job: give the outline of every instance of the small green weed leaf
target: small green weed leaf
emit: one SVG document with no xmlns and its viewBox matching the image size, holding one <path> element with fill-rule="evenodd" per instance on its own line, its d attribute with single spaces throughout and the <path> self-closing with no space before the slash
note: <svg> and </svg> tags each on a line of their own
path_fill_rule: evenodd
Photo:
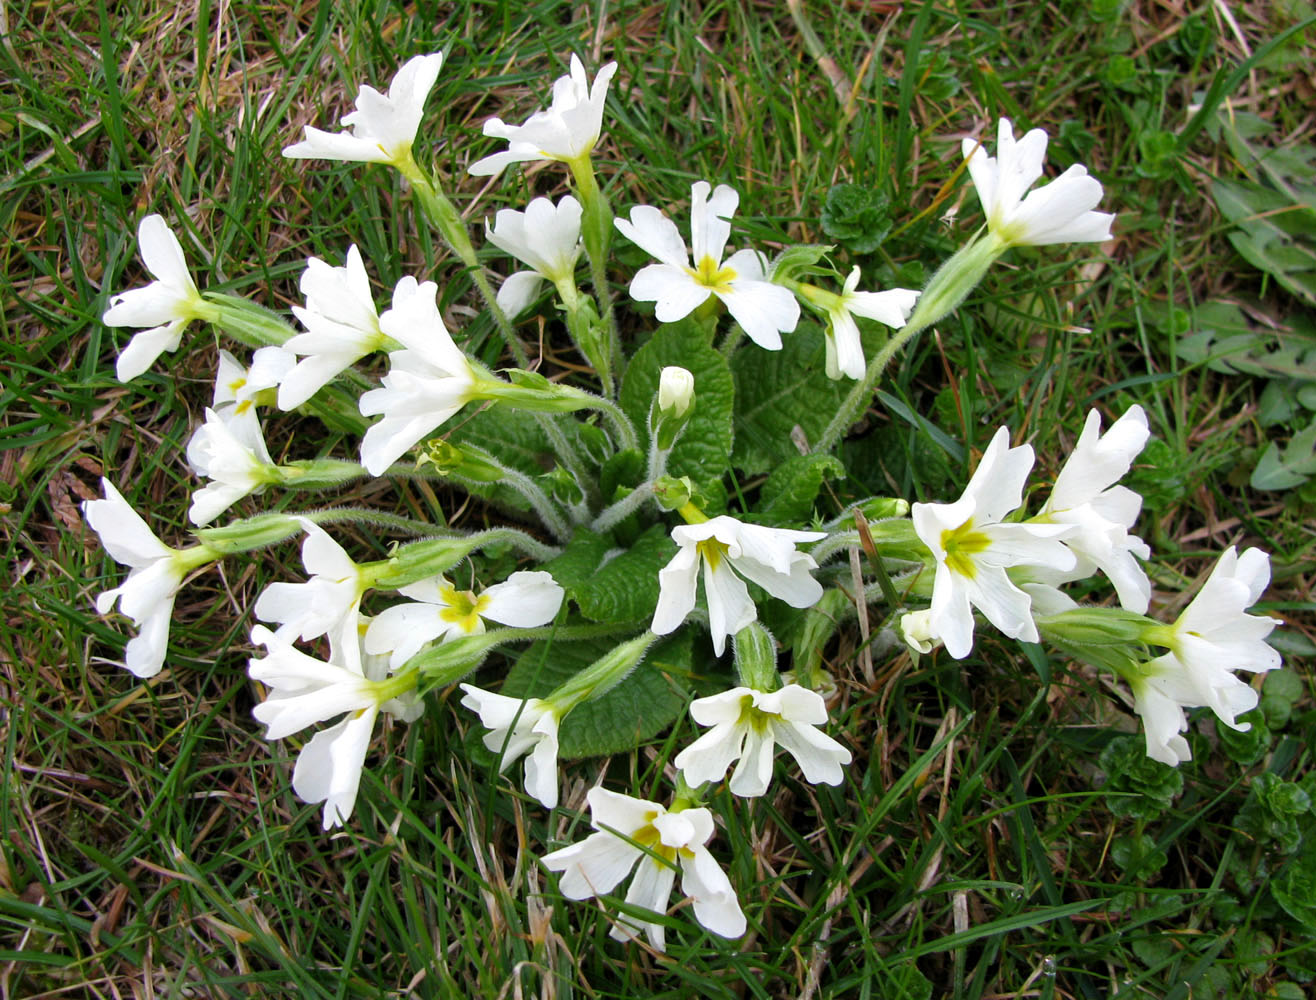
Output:
<svg viewBox="0 0 1316 1000">
<path fill-rule="evenodd" d="M 1299 320 L 1288 329 L 1272 330 L 1253 326 L 1238 306 L 1223 302 L 1209 302 L 1197 308 L 1193 313 L 1180 309 L 1168 310 L 1157 322 L 1164 329 L 1186 330 L 1191 323 L 1195 332 L 1176 340 L 1175 353 L 1184 361 L 1203 364 L 1212 370 L 1229 374 L 1241 373 L 1267 378 L 1287 378 L 1316 383 L 1316 332 Z"/>
<path fill-rule="evenodd" d="M 1272 894 L 1283 910 L 1310 932 L 1316 933 L 1316 841 L 1306 847 L 1271 883 Z"/>
<path fill-rule="evenodd" d="M 1117 837 L 1111 845 L 1111 858 L 1121 871 L 1146 879 L 1168 864 L 1168 856 L 1164 851 L 1157 849 L 1154 838 L 1145 834 Z"/>
<path fill-rule="evenodd" d="M 1304 688 L 1301 679 L 1294 670 L 1282 669 L 1268 672 L 1263 682 L 1259 707 L 1265 717 L 1268 726 L 1275 729 L 1281 728 L 1287 724 L 1295 704 L 1302 696 Z"/>
<path fill-rule="evenodd" d="M 1238 228 L 1229 234 L 1230 242 L 1249 263 L 1272 276 L 1287 290 L 1310 304 L 1316 304 L 1316 213 L 1311 206 L 1295 199 L 1295 193 L 1276 190 L 1251 181 L 1233 181 L 1220 179 L 1212 183 L 1212 195 L 1221 213 Z"/>
<path fill-rule="evenodd" d="M 1107 777 L 1102 788 L 1106 795 L 1106 805 L 1115 816 L 1145 820 L 1157 817 L 1182 792 L 1184 780 L 1179 770 L 1156 761 L 1146 755 L 1144 741 L 1141 737 L 1121 736 L 1112 740 L 1103 750 L 1099 758 L 1099 767 Z"/>
<path fill-rule="evenodd" d="M 1238 829 L 1260 841 L 1274 841 L 1281 850 L 1289 852 L 1295 851 L 1301 842 L 1302 828 L 1298 818 L 1310 810 L 1311 798 L 1308 792 L 1298 784 L 1285 781 L 1275 774 L 1265 773 L 1253 779 L 1247 799 L 1234 820 Z"/>
<path fill-rule="evenodd" d="M 648 343 L 637 351 L 627 368 L 620 394 L 620 404 L 635 425 L 647 447 L 649 409 L 658 388 L 662 367 L 679 366 L 691 371 L 695 381 L 695 410 L 670 455 L 667 471 L 674 476 L 688 476 L 699 486 L 720 480 L 727 470 L 732 449 L 733 425 L 734 383 L 725 359 L 707 343 L 707 334 L 692 320 L 661 326 Z"/>
<path fill-rule="evenodd" d="M 822 227 L 827 236 L 856 253 L 871 253 L 881 244 L 892 228 L 888 197 L 877 189 L 850 183 L 834 185 L 829 191 L 821 215 Z"/>
<path fill-rule="evenodd" d="M 651 526 L 629 549 L 604 563 L 587 579 L 576 585 L 574 595 L 582 614 L 592 621 L 603 623 L 625 623 L 646 621 L 652 616 L 657 603 L 659 591 L 658 573 L 676 553 L 676 547 L 669 537 L 667 528 L 660 524 Z"/>
<path fill-rule="evenodd" d="M 1273 490 L 1291 489 L 1304 483 L 1316 473 L 1316 420 L 1298 433 L 1282 449 L 1278 442 L 1272 441 L 1268 444 L 1251 476 L 1250 484 L 1254 489 Z"/>
<path fill-rule="evenodd" d="M 880 991 L 879 995 L 894 1000 L 930 1000 L 933 993 L 933 983 L 921 973 L 914 961 L 907 961 L 901 964 L 884 969 L 877 981 Z"/>
<path fill-rule="evenodd" d="M 1222 746 L 1227 756 L 1239 764 L 1250 765 L 1260 760 L 1269 750 L 1271 743 L 1271 734 L 1264 715 L 1256 709 L 1238 716 L 1237 722 L 1251 725 L 1247 731 L 1239 731 L 1218 722 L 1216 728 Z"/>
<path fill-rule="evenodd" d="M 809 442 L 817 440 L 838 408 L 848 384 L 827 378 L 824 368 L 824 333 L 817 324 L 803 320 L 794 332 L 783 336 L 783 350 L 770 353 L 748 344 L 733 357 L 731 367 L 736 382 L 735 403 L 736 440 L 733 463 L 750 475 L 759 475 L 800 454 L 791 437 L 792 428 L 800 426 Z"/>
<path fill-rule="evenodd" d="M 559 756 L 563 759 L 576 759 L 628 751 L 662 731 L 678 717 L 686 705 L 685 682 L 690 670 L 691 633 L 683 630 L 679 635 L 654 647 L 634 671 L 599 700 L 578 705 L 563 720 L 559 736 Z M 608 640 L 593 640 L 584 642 L 554 642 L 545 656 L 545 642 L 535 642 L 523 653 L 506 678 L 501 693 L 511 697 L 543 697 L 611 650 L 614 644 Z"/>
<path fill-rule="evenodd" d="M 769 476 L 761 489 L 759 501 L 758 522 L 769 525 L 798 525 L 809 520 L 823 483 L 843 477 L 846 471 L 839 460 L 830 455 L 811 454 L 796 456 L 777 466 Z"/>
</svg>

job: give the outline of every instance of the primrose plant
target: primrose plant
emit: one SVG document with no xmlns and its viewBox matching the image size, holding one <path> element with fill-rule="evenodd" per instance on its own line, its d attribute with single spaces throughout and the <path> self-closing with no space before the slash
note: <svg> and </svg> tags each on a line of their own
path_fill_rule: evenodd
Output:
<svg viewBox="0 0 1316 1000">
<path fill-rule="evenodd" d="M 249 672 L 266 738 L 300 741 L 291 789 L 322 808 L 325 829 L 351 823 L 378 716 L 424 725 L 427 694 L 456 686 L 498 769 L 523 761 L 525 794 L 548 810 L 560 805 L 562 760 L 629 752 L 673 726 L 679 730 L 669 789 L 589 789 L 591 835 L 543 855 L 569 899 L 605 894 L 632 876 L 613 936 L 664 948 L 664 926 L 633 914 L 665 911 L 677 876 L 696 922 L 729 939 L 746 930 L 743 896 L 710 849 L 718 824 L 712 791 L 763 797 L 781 770 L 813 784 L 842 785 L 853 755 L 829 714 L 855 679 L 823 670 L 823 647 L 838 627 L 871 609 L 894 655 L 967 657 L 983 624 L 1109 672 L 1142 722 L 1148 755 L 1171 766 L 1190 758 L 1186 710 L 1204 706 L 1230 728 L 1259 698 L 1239 671 L 1266 672 L 1280 661 L 1265 639 L 1277 620 L 1248 612 L 1269 583 L 1267 554 L 1229 549 L 1174 623 L 1150 618 L 1149 547 L 1134 533 L 1142 499 L 1121 482 L 1151 434 L 1145 411 L 1134 405 L 1107 426 L 1095 410 L 1040 505 L 1029 491 L 1035 451 L 997 429 L 959 499 L 911 504 L 902 498 L 870 497 L 823 507 L 821 487 L 844 472 L 835 452 L 903 344 L 948 316 L 1011 247 L 1106 241 L 1114 216 L 1097 211 L 1102 186 L 1079 165 L 1042 185 L 1047 134 L 999 122 L 994 151 L 966 138 L 963 151 L 986 221 L 921 289 L 861 289 L 862 269 L 831 270 L 828 246 L 789 246 L 773 254 L 732 240 L 738 192 L 713 178 L 692 183 L 688 211 L 639 204 L 617 218 L 593 171 L 615 63 L 590 78 L 575 55 L 546 107 L 516 126 L 491 118 L 483 133 L 507 144 L 470 165 L 477 176 L 544 159 L 566 165 L 573 193 L 498 212 L 482 234 L 486 248 L 507 255 L 500 283 L 475 247 L 457 208 L 413 152 L 426 98 L 441 72 L 441 54 L 407 61 L 385 94 L 364 86 L 338 132 L 309 127 L 285 157 L 383 164 L 405 177 L 421 221 L 433 225 L 474 285 L 479 345 L 440 310 L 437 282 L 405 274 L 382 296 L 349 232 L 339 253 L 307 261 L 291 320 L 244 298 L 198 289 L 179 241 L 158 214 L 141 220 L 137 244 L 153 283 L 111 297 L 104 323 L 139 328 L 117 357 L 120 380 L 140 377 L 198 321 L 252 350 L 247 361 L 221 350 L 212 403 L 185 450 L 198 482 L 188 514 L 196 529 L 180 548 L 161 541 L 108 477 L 84 516 L 128 578 L 96 599 L 102 614 L 114 605 L 137 626 L 121 663 L 145 680 L 166 663 L 174 596 L 194 572 L 300 538 L 304 580 L 271 583 L 254 603 Z M 470 496 L 493 526 L 475 532 L 449 528 L 441 509 L 422 519 L 335 501 L 336 490 L 365 478 L 431 482 L 447 497 Z M 299 443 L 268 447 L 261 417 L 275 410 L 319 418 L 360 449 L 352 454 L 297 454 Z M 583 363 L 546 377 L 522 321 L 539 316 L 571 343 Z M 828 413 L 805 391 L 763 407 L 763 384 L 801 383 L 815 369 L 838 384 Z M 1078 604 L 1066 587 L 1102 574 L 1118 604 Z M 394 540 L 387 552 L 348 551 L 354 524 Z M 856 588 L 849 557 L 863 536 L 873 579 Z M 628 276 L 611 251 L 631 244 L 653 259 Z M 310 493 L 322 503 L 284 513 L 286 492 Z M 474 675 L 491 656 L 511 668 L 477 682 Z M 789 431 L 796 420 L 815 428 L 813 442 Z M 280 509 L 251 513 L 256 497 L 269 497 Z M 621 287 L 648 311 L 621 308 Z"/>
</svg>

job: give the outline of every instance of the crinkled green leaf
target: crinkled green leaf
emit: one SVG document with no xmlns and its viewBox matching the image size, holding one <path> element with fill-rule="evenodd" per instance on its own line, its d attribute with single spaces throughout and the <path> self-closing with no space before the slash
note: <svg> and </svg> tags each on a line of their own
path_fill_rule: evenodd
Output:
<svg viewBox="0 0 1316 1000">
<path fill-rule="evenodd" d="M 802 321 L 794 332 L 784 335 L 782 351 L 767 351 L 746 343 L 733 358 L 730 366 L 735 377 L 735 440 L 734 464 L 752 476 L 765 473 L 801 453 L 791 438 L 792 429 L 799 425 L 809 443 L 817 440 L 837 410 L 851 382 L 832 381 L 825 374 L 824 332 L 815 322 Z"/>
<path fill-rule="evenodd" d="M 542 564 L 539 569 L 549 572 L 558 583 L 573 596 L 580 585 L 590 579 L 602 561 L 611 544 L 608 538 L 583 529 L 577 529 L 576 533 L 558 556 Z"/>
<path fill-rule="evenodd" d="M 686 630 L 652 648 L 633 673 L 597 700 L 579 705 L 568 714 L 561 725 L 559 755 L 564 760 L 626 752 L 665 729 L 681 714 L 687 705 L 686 686 L 690 672 L 691 634 Z M 542 697 L 610 651 L 615 643 L 608 640 L 592 640 L 584 642 L 535 642 L 520 657 L 505 680 L 501 693 L 511 697 Z"/>
<path fill-rule="evenodd" d="M 662 325 L 648 343 L 638 350 L 627 367 L 619 398 L 620 404 L 637 428 L 647 450 L 649 409 L 657 392 L 662 367 L 679 366 L 691 372 L 695 380 L 695 409 L 669 457 L 668 472 L 676 476 L 689 476 L 698 486 L 719 481 L 728 469 L 733 440 L 732 416 L 734 397 L 734 383 L 725 359 L 707 343 L 707 335 L 694 321 Z"/>
<path fill-rule="evenodd" d="M 676 545 L 669 539 L 667 527 L 654 524 L 626 551 L 607 561 L 590 576 L 575 587 L 575 598 L 582 614 L 592 621 L 603 623 L 626 623 L 647 621 L 652 617 L 659 595 L 658 573 L 676 553 Z"/>
<path fill-rule="evenodd" d="M 809 520 L 817 497 L 824 481 L 834 480 L 845 476 L 845 470 L 840 461 L 831 455 L 810 454 L 796 456 L 777 466 L 762 486 L 758 506 L 758 522 L 769 525 L 800 525 Z"/>
<path fill-rule="evenodd" d="M 1311 843 L 1271 882 L 1271 890 L 1276 900 L 1287 913 L 1312 933 L 1316 933 L 1316 843 Z"/>
</svg>

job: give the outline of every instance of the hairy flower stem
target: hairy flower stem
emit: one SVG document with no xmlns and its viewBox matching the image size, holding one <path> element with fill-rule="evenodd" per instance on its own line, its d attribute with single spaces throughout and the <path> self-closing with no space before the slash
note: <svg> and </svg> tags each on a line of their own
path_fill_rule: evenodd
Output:
<svg viewBox="0 0 1316 1000">
<path fill-rule="evenodd" d="M 640 507 L 653 496 L 654 484 L 652 480 L 642 484 L 625 497 L 617 501 L 600 513 L 590 526 L 591 531 L 602 533 L 611 529 Z"/>
<path fill-rule="evenodd" d="M 607 274 L 608 249 L 611 241 L 614 216 L 606 197 L 598 186 L 588 153 L 568 163 L 583 210 L 582 236 L 590 266 L 591 277 L 602 314 L 607 343 L 609 383 L 613 374 L 619 379 L 624 372 L 625 361 L 615 316 L 611 289 Z M 607 385 L 607 396 L 613 396 L 612 387 Z"/>
<path fill-rule="evenodd" d="M 406 160 L 397 164 L 397 168 L 408 180 L 425 214 L 452 250 L 467 268 L 503 338 L 521 368 L 530 367 L 529 357 L 515 332 L 509 319 L 496 301 L 496 295 L 486 276 L 477 256 L 459 212 L 428 175 L 408 156 Z"/>
</svg>

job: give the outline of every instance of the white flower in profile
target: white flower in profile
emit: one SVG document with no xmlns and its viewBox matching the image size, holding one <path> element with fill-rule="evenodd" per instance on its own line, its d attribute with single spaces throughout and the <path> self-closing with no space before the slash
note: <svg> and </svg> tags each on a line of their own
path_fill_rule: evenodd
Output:
<svg viewBox="0 0 1316 1000">
<path fill-rule="evenodd" d="M 102 322 L 111 327 L 148 327 L 135 335 L 116 360 L 116 375 L 121 382 L 126 382 L 145 372 L 162 352 L 177 350 L 185 327 L 193 318 L 209 319 L 213 312 L 201 296 L 189 273 L 179 241 L 160 215 L 152 214 L 142 219 L 138 228 L 139 251 L 146 268 L 157 279 L 144 287 L 117 294 L 111 298 L 109 307 L 102 317 Z"/>
<path fill-rule="evenodd" d="M 227 422 L 254 414 L 256 406 L 268 401 L 261 395 L 277 388 L 296 362 L 295 355 L 282 346 L 268 346 L 257 349 L 253 354 L 251 366 L 245 366 L 229 351 L 220 349 L 218 369 L 212 399 L 212 408 Z"/>
<path fill-rule="evenodd" d="M 308 640 L 322 635 L 339 633 L 346 623 L 357 623 L 360 601 L 371 585 L 371 579 L 323 529 L 309 520 L 302 520 L 306 534 L 301 551 L 304 567 L 311 576 L 307 582 L 298 584 L 279 582 L 269 584 L 258 597 L 253 610 L 259 620 L 280 623 L 278 633 L 281 637 Z"/>
<path fill-rule="evenodd" d="M 188 572 L 217 558 L 203 546 L 178 551 L 162 543 L 114 486 L 104 477 L 101 484 L 106 499 L 84 501 L 82 507 L 86 521 L 99 536 L 103 546 L 115 561 L 131 568 L 127 579 L 118 587 L 99 594 L 95 603 L 98 614 L 107 615 L 117 600 L 121 613 L 132 619 L 140 633 L 126 644 L 124 666 L 138 678 L 149 678 L 159 673 L 164 663 L 175 595 Z"/>
<path fill-rule="evenodd" d="M 656 802 L 634 798 L 596 786 L 587 793 L 594 833 L 583 841 L 547 854 L 541 860 L 549 870 L 562 873 L 558 888 L 567 899 L 580 900 L 609 893 L 635 868 L 625 903 L 657 913 L 665 913 L 679 865 L 682 893 L 692 900 L 695 918 L 704 928 L 725 938 L 737 938 L 746 930 L 746 921 L 731 883 L 706 846 L 714 831 L 713 816 L 707 808 L 690 808 L 671 812 Z M 643 932 L 656 950 L 665 950 L 665 928 L 660 924 L 620 914 L 609 936 L 623 942 Z"/>
<path fill-rule="evenodd" d="M 526 755 L 524 774 L 526 792 L 547 808 L 554 808 L 558 801 L 557 763 L 559 726 L 563 712 L 553 702 L 536 698 L 523 700 L 489 692 L 467 683 L 459 685 L 464 693 L 461 704 L 479 715 L 481 722 L 489 731 L 483 737 L 484 745 L 495 754 L 500 754 L 500 773 L 522 756 Z"/>
<path fill-rule="evenodd" d="M 314 724 L 345 715 L 340 722 L 315 734 L 300 752 L 293 772 L 293 791 L 306 802 L 325 802 L 322 825 L 326 830 L 344 823 L 352 813 L 376 717 L 382 708 L 410 723 L 419 717 L 423 707 L 412 688 L 400 696 L 383 688 L 386 664 L 361 657 L 359 622 L 348 619 L 330 638 L 331 655 L 328 663 L 296 650 L 289 641 L 259 624 L 251 630 L 252 643 L 266 646 L 267 656 L 249 660 L 248 675 L 271 689 L 267 698 L 253 709 L 253 716 L 267 726 L 266 739 L 281 739 Z"/>
<path fill-rule="evenodd" d="M 1115 485 L 1127 472 L 1150 435 L 1145 411 L 1136 404 L 1115 421 L 1104 435 L 1100 433 L 1101 417 L 1097 410 L 1090 411 L 1075 447 L 1058 476 L 1050 495 L 1040 512 L 1029 523 L 1073 524 L 1078 529 L 1065 537 L 1065 544 L 1077 555 L 1077 566 L 1048 583 L 1069 582 L 1086 578 L 1099 568 L 1113 582 L 1123 608 L 1142 615 L 1147 611 L 1152 587 L 1138 561 L 1150 558 L 1150 549 L 1142 539 L 1128 533 L 1141 510 L 1141 496 L 1126 487 Z"/>
<path fill-rule="evenodd" d="M 417 283 L 413 277 L 404 276 L 395 289 L 392 308 L 379 318 L 382 331 L 404 347 L 389 354 L 390 372 L 382 378 L 382 387 L 362 394 L 359 405 L 362 415 L 384 415 L 366 431 L 361 446 L 362 463 L 373 477 L 383 475 L 388 466 L 450 418 L 470 399 L 477 378 L 463 352 L 455 345 L 443 323 L 437 307 L 437 285 L 432 282 Z"/>
<path fill-rule="evenodd" d="M 279 380 L 278 405 L 281 410 L 292 409 L 306 402 L 322 387 L 361 358 L 385 347 L 390 340 L 382 330 L 362 257 L 355 244 L 348 248 L 345 266 L 335 267 L 315 257 L 308 258 L 299 286 L 306 300 L 306 306 L 293 306 L 291 310 L 306 330 L 285 341 L 284 348 L 302 358 Z"/>
<path fill-rule="evenodd" d="M 940 639 L 933 629 L 931 609 L 921 609 L 913 612 L 908 612 L 901 616 L 899 623 L 899 630 L 902 638 L 911 649 L 920 654 L 929 654 Z"/>
<path fill-rule="evenodd" d="M 722 514 L 699 524 L 679 525 L 672 530 L 672 538 L 681 549 L 659 574 L 660 592 L 651 627 L 653 632 L 662 636 L 675 630 L 695 607 L 699 570 L 702 563 L 704 587 L 715 654 L 724 653 L 726 637 L 743 629 L 757 618 L 757 609 L 747 590 L 746 579 L 796 608 L 810 608 L 822 595 L 822 587 L 810 574 L 818 565 L 812 557 L 795 549 L 797 543 L 821 540 L 827 533 L 790 530 L 744 523 Z"/>
<path fill-rule="evenodd" d="M 205 423 L 195 431 L 187 446 L 187 458 L 194 472 L 211 481 L 193 494 L 188 517 L 198 526 L 207 524 L 237 501 L 250 494 L 261 492 L 269 483 L 280 481 L 280 473 L 267 451 L 258 420 L 253 413 L 250 418 L 227 422 L 213 409 L 207 408 Z"/>
<path fill-rule="evenodd" d="M 1031 192 L 1029 188 L 1042 176 L 1048 138 L 1045 130 L 1033 129 L 1016 143 L 1011 120 L 1003 118 L 999 121 L 996 156 L 992 158 L 976 140 L 964 138 L 962 149 L 991 233 L 1005 246 L 1040 245 L 1075 242 L 1102 242 L 1110 239 L 1114 215 L 1093 211 L 1103 195 L 1101 184 L 1081 165 L 1073 165 L 1054 180 Z"/>
<path fill-rule="evenodd" d="M 356 110 L 343 117 L 342 124 L 349 127 L 349 132 L 330 133 L 310 126 L 304 128 L 305 139 L 282 150 L 285 157 L 388 163 L 396 166 L 412 160 L 412 149 L 428 95 L 436 80 L 442 63 L 442 53 L 413 57 L 403 65 L 391 82 L 387 96 L 364 84 L 355 101 Z"/>
<path fill-rule="evenodd" d="M 771 778 L 776 747 L 781 746 L 796 760 L 807 782 L 839 785 L 843 779 L 843 766 L 851 763 L 851 752 L 817 728 L 827 722 L 827 712 L 822 695 L 792 683 L 770 693 L 743 686 L 690 703 L 690 714 L 699 725 L 714 727 L 678 754 L 674 761 L 691 787 L 722 779 L 733 762 L 740 761 L 729 783 L 730 792 L 741 797 L 757 797 L 766 793 Z"/>
<path fill-rule="evenodd" d="M 438 576 L 399 588 L 401 595 L 412 598 L 412 602 L 393 605 L 374 617 L 365 636 L 365 649 L 372 654 L 391 653 L 390 664 L 395 670 L 432 641 L 484 633 L 486 619 L 515 628 L 529 628 L 547 624 L 558 614 L 565 592 L 549 573 L 540 571 L 519 571 L 510 575 L 507 580 L 489 587 L 478 596 L 470 591 L 458 591 L 447 578 Z"/>
<path fill-rule="evenodd" d="M 507 209 L 497 211 L 493 226 L 486 225 L 486 235 L 490 242 L 529 267 L 530 271 L 517 272 L 508 277 L 498 292 L 497 302 L 508 316 L 516 316 L 533 301 L 543 281 L 547 280 L 557 286 L 571 280 L 582 250 L 581 235 L 582 206 L 573 196 L 565 195 L 555 207 L 550 199 L 541 197 L 531 201 L 524 212 Z"/>
<path fill-rule="evenodd" d="M 614 223 L 621 233 L 660 262 L 643 267 L 630 282 L 630 294 L 638 301 L 654 301 L 657 321 L 667 323 L 683 319 L 712 296 L 716 296 L 749 337 L 764 349 L 779 350 L 782 345 L 780 334 L 794 330 L 799 318 L 799 303 L 790 291 L 765 279 L 761 254 L 751 249 L 737 251 L 723 263 L 722 256 L 731 233 L 730 218 L 738 207 L 739 194 L 727 185 L 720 185 L 710 193 L 710 184 L 699 180 L 691 188 L 691 231 L 694 265 L 676 225 L 656 208 L 640 205 L 632 209 L 629 220 L 617 218 Z"/>
<path fill-rule="evenodd" d="M 855 316 L 873 320 L 897 330 L 905 324 L 919 296 L 919 291 L 900 288 L 879 292 L 857 291 L 861 268 L 855 266 L 846 279 L 841 292 L 827 309 L 828 327 L 825 342 L 826 372 L 829 378 L 839 379 L 843 376 L 858 380 L 865 375 L 866 366 L 860 333 Z"/>
<path fill-rule="evenodd" d="M 1036 643 L 1039 638 L 1031 613 L 1031 597 L 1010 580 L 1006 569 L 1020 564 L 1063 570 L 1072 569 L 1077 559 L 1059 539 L 1074 531 L 1070 524 L 1001 523 L 1004 517 L 1021 505 L 1023 487 L 1035 460 L 1031 446 L 1009 447 L 1009 431 L 1002 426 L 994 436 L 961 498 L 952 504 L 914 503 L 910 509 L 915 532 L 933 554 L 936 565 L 927 634 L 940 638 L 954 658 L 966 657 L 973 647 L 974 606 L 1005 635 Z"/>
<path fill-rule="evenodd" d="M 588 157 L 600 135 L 604 105 L 609 84 L 617 69 L 617 62 L 608 63 L 599 70 L 591 88 L 580 58 L 572 54 L 569 74 L 556 80 L 553 86 L 550 108 L 534 113 L 522 126 L 510 126 L 497 117 L 487 120 L 483 127 L 484 135 L 509 141 L 509 149 L 480 159 L 470 166 L 469 173 L 478 176 L 494 176 L 513 163 L 538 160 L 555 160 L 570 164 Z"/>
</svg>

